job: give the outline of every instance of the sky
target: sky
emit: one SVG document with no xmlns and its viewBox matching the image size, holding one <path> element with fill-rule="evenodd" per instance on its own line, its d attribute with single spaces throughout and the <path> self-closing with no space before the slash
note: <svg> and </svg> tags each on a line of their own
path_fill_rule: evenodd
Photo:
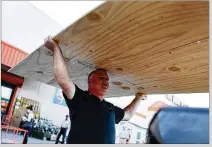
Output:
<svg viewBox="0 0 212 147">
<path fill-rule="evenodd" d="M 30 1 L 31 3 L 41 11 L 50 17 L 63 27 L 65 27 L 64 28 L 68 26 L 82 17 L 87 13 L 93 9 L 105 2 L 103 1 Z"/>
<path fill-rule="evenodd" d="M 35 7 L 50 17 L 64 28 L 72 24 L 87 13 L 93 9 L 104 3 L 104 1 L 30 1 Z M 174 96 L 178 97 L 175 99 L 184 103 L 190 106 L 191 107 L 209 107 L 209 96 L 208 92 L 203 94 L 199 93 L 200 94 L 178 94 Z M 118 105 L 123 106 L 129 103 L 132 99 L 133 98 L 128 98 L 125 97 L 121 98 L 113 98 L 109 100 Z M 149 105 L 154 102 L 151 101 L 160 100 L 165 100 L 165 96 L 163 95 L 151 95 L 153 96 L 148 96 L 148 99 L 152 99 L 147 101 L 149 102 L 149 103 L 145 105 Z"/>
</svg>

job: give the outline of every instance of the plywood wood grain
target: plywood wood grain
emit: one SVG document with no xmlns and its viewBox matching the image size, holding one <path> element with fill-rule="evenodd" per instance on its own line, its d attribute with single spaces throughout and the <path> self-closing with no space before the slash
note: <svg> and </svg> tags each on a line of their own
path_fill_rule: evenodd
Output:
<svg viewBox="0 0 212 147">
<path fill-rule="evenodd" d="M 70 78 L 81 88 L 87 90 L 87 76 L 94 68 L 104 68 L 108 70 L 110 77 L 110 86 L 109 91 L 106 97 L 131 95 L 138 91 L 143 91 L 149 94 L 187 93 L 208 92 L 209 86 L 209 2 L 169 2 L 107 2 L 92 11 L 79 20 L 62 31 L 53 38 L 58 41 L 69 68 Z M 52 53 L 42 46 L 11 70 L 11 72 L 23 77 L 32 79 L 52 85 L 57 86 L 52 73 Z"/>
</svg>

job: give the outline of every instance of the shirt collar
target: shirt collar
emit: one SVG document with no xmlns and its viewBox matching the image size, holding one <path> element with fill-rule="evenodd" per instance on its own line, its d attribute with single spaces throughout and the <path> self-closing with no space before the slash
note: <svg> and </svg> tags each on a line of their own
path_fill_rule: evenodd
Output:
<svg viewBox="0 0 212 147">
<path fill-rule="evenodd" d="M 94 99 L 99 101 L 100 103 L 106 101 L 104 99 L 100 100 L 99 98 L 88 91 L 85 91 L 90 95 L 94 98 Z"/>
</svg>

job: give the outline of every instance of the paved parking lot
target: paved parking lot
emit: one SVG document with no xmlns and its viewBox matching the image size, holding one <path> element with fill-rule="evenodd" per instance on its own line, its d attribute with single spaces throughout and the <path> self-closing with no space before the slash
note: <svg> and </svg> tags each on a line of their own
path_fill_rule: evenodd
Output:
<svg viewBox="0 0 212 147">
<path fill-rule="evenodd" d="M 1 143 L 4 144 L 13 143 L 13 139 L 11 138 L 13 138 L 13 134 L 12 132 L 8 132 L 7 136 L 5 136 L 5 131 L 2 131 L 1 134 Z M 46 141 L 30 137 L 28 139 L 28 144 L 54 144 L 54 142 L 50 141 Z M 21 143 L 23 139 L 23 135 L 17 135 L 15 140 L 17 144 L 20 144 Z"/>
</svg>

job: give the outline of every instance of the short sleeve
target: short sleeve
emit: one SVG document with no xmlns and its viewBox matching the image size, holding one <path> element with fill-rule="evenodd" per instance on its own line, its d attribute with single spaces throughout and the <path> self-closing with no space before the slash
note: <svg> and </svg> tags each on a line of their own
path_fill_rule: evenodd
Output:
<svg viewBox="0 0 212 147">
<path fill-rule="evenodd" d="M 63 92 L 63 95 L 65 99 L 67 105 L 70 110 L 76 110 L 78 106 L 79 106 L 81 102 L 83 97 L 84 91 L 80 89 L 76 84 L 75 86 L 76 88 L 74 96 L 71 100 L 67 98 L 66 94 Z"/>
<path fill-rule="evenodd" d="M 125 113 L 124 109 L 122 109 L 116 106 L 114 106 L 115 118 L 115 123 L 118 124 L 124 117 L 124 113 Z"/>
</svg>

